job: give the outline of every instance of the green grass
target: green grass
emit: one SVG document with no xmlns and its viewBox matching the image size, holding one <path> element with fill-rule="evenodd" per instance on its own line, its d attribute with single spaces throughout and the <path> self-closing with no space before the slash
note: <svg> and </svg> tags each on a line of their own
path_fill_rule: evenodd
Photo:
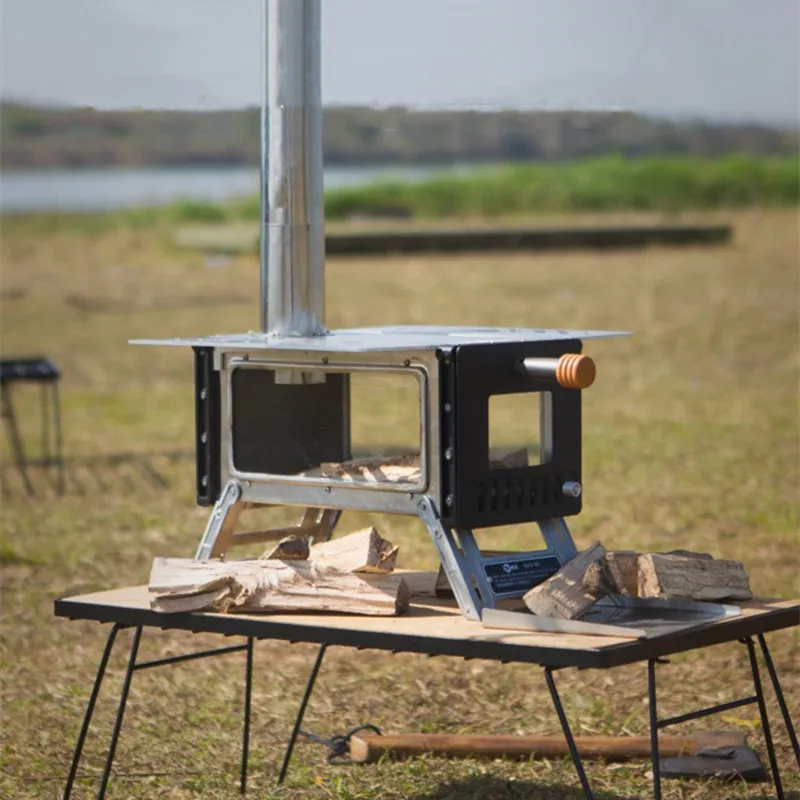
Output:
<svg viewBox="0 0 800 800">
<path fill-rule="evenodd" d="M 798 540 L 798 429 L 800 237 L 795 209 L 725 211 L 736 232 L 731 246 L 631 251 L 339 259 L 327 263 L 328 324 L 335 328 L 392 323 L 539 326 L 632 330 L 634 336 L 586 345 L 598 366 L 598 380 L 584 396 L 584 512 L 569 522 L 580 547 L 599 539 L 609 548 L 693 549 L 744 561 L 757 595 L 789 598 L 800 594 Z M 241 254 L 224 269 L 206 269 L 200 255 L 166 249 L 158 230 L 119 228 L 88 236 L 64 229 L 7 237 L 0 241 L 4 297 L 0 327 L 3 354 L 45 353 L 61 367 L 66 455 L 192 449 L 194 412 L 191 351 L 129 347 L 127 339 L 246 331 L 258 326 L 258 256 Z M 5 470 L 0 515 L 0 797 L 18 800 L 58 798 L 108 628 L 52 618 L 53 598 L 146 582 L 153 557 L 192 555 L 209 513 L 194 505 L 193 462 L 162 465 L 171 490 L 155 491 L 135 471 L 107 470 L 103 489 L 83 472 L 84 494 L 25 496 L 12 470 Z M 579 795 L 569 761 L 513 763 L 426 760 L 364 767 L 328 767 L 321 747 L 299 744 L 286 787 L 273 789 L 276 771 L 314 654 L 313 646 L 260 642 L 256 648 L 249 794 L 281 800 L 373 798 L 428 800 L 571 800 Z M 552 734 L 559 728 L 539 669 L 330 648 L 307 714 L 305 728 L 328 736 L 369 720 L 389 732 L 425 731 Z M 136 673 L 108 797 L 180 800 L 236 797 L 244 662 L 234 656 Z M 647 734 L 646 673 L 641 664 L 604 672 L 559 672 L 559 687 L 576 734 Z M 682 656 L 659 668 L 661 715 L 668 716 L 751 693 L 746 650 L 735 643 Z M 121 633 L 87 744 L 76 798 L 93 796 L 114 717 L 131 633 Z M 400 567 L 426 569 L 436 566 L 430 538 L 415 519 L 346 513 L 342 533 L 372 524 L 400 547 Z M 604 799 L 651 797 L 646 761 L 622 766 L 590 765 L 589 776 Z M 768 638 L 794 719 L 800 718 L 800 645 L 796 630 L 772 633 Z M 664 797 L 721 800 L 774 797 L 768 786 L 668 781 Z M 152 631 L 143 640 L 141 658 L 159 658 L 219 644 L 215 637 Z M 757 710 L 750 706 L 682 729 L 741 728 L 766 761 Z M 363 421 L 371 437 L 383 430 L 388 445 L 405 410 L 388 391 Z M 800 781 L 774 699 L 767 693 L 787 793 L 800 791 Z M 34 446 L 38 443 L 38 395 L 19 393 L 20 418 Z M 252 528 L 297 521 L 299 513 L 270 509 L 253 513 Z M 526 527 L 494 532 L 492 547 L 529 545 Z M 213 306 L 203 300 L 229 296 L 234 289 L 253 300 Z M 524 419 L 506 419 L 511 435 L 528 435 Z"/>
</svg>

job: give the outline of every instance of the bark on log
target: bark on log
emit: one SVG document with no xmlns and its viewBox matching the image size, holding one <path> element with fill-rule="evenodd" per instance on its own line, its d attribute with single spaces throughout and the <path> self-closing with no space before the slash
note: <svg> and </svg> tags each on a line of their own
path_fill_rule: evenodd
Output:
<svg viewBox="0 0 800 800">
<path fill-rule="evenodd" d="M 608 551 L 603 558 L 589 565 L 583 579 L 583 586 L 586 591 L 598 597 L 614 593 L 630 596 L 638 596 L 638 562 L 639 554 L 633 551 Z"/>
<path fill-rule="evenodd" d="M 408 610 L 409 590 L 401 576 L 392 574 L 358 575 L 344 572 L 332 566 L 311 561 L 280 561 L 260 559 L 227 562 L 172 558 L 155 558 L 150 578 L 151 608 L 162 612 L 209 611 L 236 611 L 247 612 L 270 611 L 323 611 L 386 616 L 396 615 Z"/>
<path fill-rule="evenodd" d="M 282 539 L 272 548 L 266 552 L 262 558 L 276 560 L 305 560 L 309 558 L 310 551 L 309 536 L 302 536 L 290 535 Z"/>
<path fill-rule="evenodd" d="M 318 563 L 333 566 L 345 572 L 360 573 L 376 573 L 385 574 L 391 572 L 395 567 L 399 548 L 389 541 L 381 538 L 374 526 L 348 535 L 313 545 L 310 550 L 310 558 Z"/>
<path fill-rule="evenodd" d="M 595 602 L 607 593 L 599 586 L 596 593 L 587 591 L 582 584 L 587 570 L 590 566 L 604 557 L 607 550 L 597 542 L 577 555 L 550 578 L 533 588 L 523 597 L 523 601 L 530 611 L 537 615 L 565 619 L 576 619 L 591 607 Z"/>
<path fill-rule="evenodd" d="M 749 583 L 749 576 L 741 562 L 709 558 L 659 554 L 649 554 L 638 557 L 638 589 L 640 597 L 653 598 L 677 598 L 704 601 L 719 601 L 729 599 L 745 600 L 753 598 Z"/>
</svg>

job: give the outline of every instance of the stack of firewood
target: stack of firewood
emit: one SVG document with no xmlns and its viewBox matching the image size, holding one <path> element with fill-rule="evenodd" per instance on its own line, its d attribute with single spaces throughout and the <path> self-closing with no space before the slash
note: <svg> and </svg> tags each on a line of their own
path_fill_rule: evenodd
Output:
<svg viewBox="0 0 800 800">
<path fill-rule="evenodd" d="M 611 594 L 648 598 L 664 598 L 703 601 L 746 600 L 752 598 L 748 574 L 741 562 L 714 558 L 709 554 L 678 550 L 665 553 L 642 554 L 631 551 L 608 551 L 597 541 L 564 565 L 555 575 L 530 590 L 523 599 L 528 609 L 537 615 L 565 619 L 576 619 L 586 612 L 600 599 Z"/>
<path fill-rule="evenodd" d="M 373 527 L 331 541 L 314 544 L 306 536 L 292 536 L 282 540 L 261 558 L 230 561 L 214 560 L 205 561 L 183 558 L 155 558 L 149 584 L 152 609 L 167 613 L 199 611 L 232 612 L 304 611 L 349 613 L 388 616 L 401 614 L 408 609 L 410 592 L 401 575 L 393 574 L 399 548 L 380 536 Z"/>
</svg>

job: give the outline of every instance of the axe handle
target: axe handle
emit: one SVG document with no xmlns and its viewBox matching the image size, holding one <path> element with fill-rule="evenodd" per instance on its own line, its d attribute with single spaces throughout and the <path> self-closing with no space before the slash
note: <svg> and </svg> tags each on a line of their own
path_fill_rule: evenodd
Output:
<svg viewBox="0 0 800 800">
<path fill-rule="evenodd" d="M 527 759 L 532 757 L 553 758 L 570 756 L 565 739 L 559 736 L 459 735 L 433 734 L 389 734 L 385 735 L 353 736 L 350 741 L 350 757 L 354 762 L 373 763 L 386 756 L 394 759 L 428 754 L 440 756 L 480 758 L 506 758 Z M 575 741 L 582 758 L 593 760 L 602 759 L 612 762 L 651 758 L 650 737 L 578 736 Z M 692 736 L 670 736 L 660 735 L 659 740 L 660 757 L 673 757 L 695 754 L 700 747 Z"/>
</svg>

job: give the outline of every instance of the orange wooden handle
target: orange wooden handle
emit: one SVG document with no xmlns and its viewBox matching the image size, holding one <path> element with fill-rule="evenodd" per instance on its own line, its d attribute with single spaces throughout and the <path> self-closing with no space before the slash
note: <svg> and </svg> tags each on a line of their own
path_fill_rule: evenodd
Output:
<svg viewBox="0 0 800 800">
<path fill-rule="evenodd" d="M 578 389 L 585 389 L 592 385 L 596 376 L 596 365 L 592 358 L 584 354 L 564 354 L 560 358 L 556 367 L 556 380 L 563 388 Z"/>
</svg>

